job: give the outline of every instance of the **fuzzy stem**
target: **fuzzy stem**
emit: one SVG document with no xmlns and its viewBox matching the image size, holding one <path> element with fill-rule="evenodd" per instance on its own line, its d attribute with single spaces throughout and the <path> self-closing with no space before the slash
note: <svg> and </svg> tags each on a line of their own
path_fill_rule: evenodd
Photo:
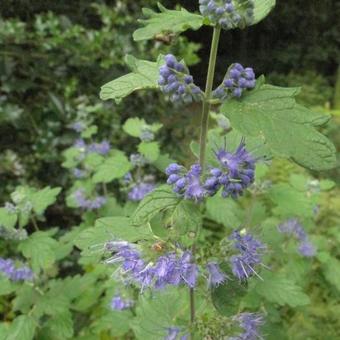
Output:
<svg viewBox="0 0 340 340">
<path fill-rule="evenodd" d="M 213 86 L 217 55 L 219 40 L 221 31 L 221 27 L 217 26 L 214 29 L 211 47 L 209 63 L 206 85 L 205 94 L 203 102 L 202 112 L 201 129 L 200 144 L 200 148 L 199 161 L 203 171 L 205 166 L 206 148 L 208 127 L 209 125 L 209 113 L 211 104 L 210 103 L 211 95 Z"/>
<path fill-rule="evenodd" d="M 203 171 L 204 171 L 205 165 L 206 152 L 207 136 L 209 124 L 209 113 L 211 104 L 210 102 L 213 86 L 216 63 L 219 41 L 221 30 L 221 26 L 215 26 L 212 39 L 211 47 L 208 70 L 205 93 L 203 100 L 202 113 L 201 125 L 200 146 L 199 161 Z M 195 302 L 194 289 L 190 288 L 190 317 L 192 330 L 191 339 L 193 339 L 193 328 L 195 320 Z M 192 247 L 192 253 L 194 254 L 196 251 L 196 247 L 195 242 Z"/>
</svg>

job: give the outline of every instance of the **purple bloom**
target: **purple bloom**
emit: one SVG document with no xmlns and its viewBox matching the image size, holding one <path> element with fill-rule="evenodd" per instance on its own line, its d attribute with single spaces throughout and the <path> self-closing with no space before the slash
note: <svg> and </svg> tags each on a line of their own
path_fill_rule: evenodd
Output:
<svg viewBox="0 0 340 340">
<path fill-rule="evenodd" d="M 209 274 L 208 281 L 208 285 L 211 289 L 212 288 L 219 286 L 219 285 L 224 283 L 227 279 L 227 275 L 222 272 L 219 266 L 216 262 L 209 262 L 207 265 L 207 269 Z"/>
<path fill-rule="evenodd" d="M 28 281 L 33 279 L 33 273 L 31 269 L 26 266 L 25 266 L 18 268 L 15 265 L 14 261 L 10 259 L 6 259 L 0 258 L 0 272 L 1 272 L 11 280 L 14 281 Z"/>
<path fill-rule="evenodd" d="M 234 320 L 238 323 L 240 328 L 243 329 L 243 333 L 236 337 L 232 337 L 228 339 L 230 340 L 251 340 L 262 339 L 262 338 L 259 332 L 259 328 L 264 324 L 264 320 L 262 315 L 261 314 L 249 313 L 242 313 L 235 317 L 234 316 Z"/>
<path fill-rule="evenodd" d="M 172 102 L 177 103 L 185 104 L 200 100 L 202 95 L 202 91 L 195 85 L 194 86 L 192 76 L 189 75 L 189 71 L 184 63 L 178 62 L 175 56 L 169 54 L 164 57 L 166 64 L 161 67 L 159 71 L 160 77 L 158 83 L 162 91 Z"/>
<path fill-rule="evenodd" d="M 141 201 L 144 197 L 155 189 L 155 185 L 151 183 L 144 183 L 142 182 L 135 185 L 128 194 L 128 199 L 132 201 Z"/>
<path fill-rule="evenodd" d="M 76 122 L 72 124 L 71 123 L 70 128 L 79 133 L 85 130 L 86 126 L 84 122 Z"/>
<path fill-rule="evenodd" d="M 302 255 L 306 257 L 314 257 L 316 254 L 316 249 L 314 245 L 308 241 L 304 241 L 300 243 L 298 250 L 300 253 Z"/>
<path fill-rule="evenodd" d="M 134 304 L 135 303 L 131 300 L 124 300 L 120 295 L 116 295 L 111 301 L 110 305 L 111 307 L 111 309 L 120 311 L 131 308 Z"/>
<path fill-rule="evenodd" d="M 86 151 L 87 146 L 84 140 L 82 139 L 77 139 L 74 144 L 74 147 L 79 149 L 84 152 Z"/>
<path fill-rule="evenodd" d="M 110 144 L 108 141 L 105 140 L 100 143 L 93 143 L 88 146 L 88 152 L 99 153 L 97 154 L 105 155 L 109 153 L 110 149 L 111 149 Z"/>
<path fill-rule="evenodd" d="M 259 241 L 249 234 L 241 235 L 239 231 L 234 231 L 230 237 L 230 240 L 234 241 L 234 248 L 240 253 L 236 255 L 233 255 L 230 259 L 233 274 L 240 280 L 245 280 L 254 275 L 259 276 L 255 270 L 255 266 L 262 264 L 262 251 L 267 248 Z"/>
<path fill-rule="evenodd" d="M 85 192 L 81 189 L 78 189 L 73 195 L 78 207 L 82 208 L 86 210 L 94 210 L 99 209 L 104 205 L 106 204 L 107 200 L 106 198 L 102 196 L 98 196 L 93 199 L 94 200 L 89 199 L 85 196 Z"/>
<path fill-rule="evenodd" d="M 79 179 L 82 178 L 86 177 L 86 171 L 78 168 L 74 168 L 76 169 L 73 169 L 73 175 L 77 178 Z"/>
</svg>

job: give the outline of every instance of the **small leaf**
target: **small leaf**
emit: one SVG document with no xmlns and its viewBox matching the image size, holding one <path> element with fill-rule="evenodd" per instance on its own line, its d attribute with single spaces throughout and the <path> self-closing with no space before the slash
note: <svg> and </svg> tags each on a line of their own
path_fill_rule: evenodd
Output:
<svg viewBox="0 0 340 340">
<path fill-rule="evenodd" d="M 157 160 L 160 154 L 160 150 L 159 143 L 157 142 L 141 142 L 138 147 L 138 151 L 147 159 L 151 162 L 153 162 Z"/>
<path fill-rule="evenodd" d="M 108 183 L 116 179 L 123 178 L 126 173 L 131 170 L 132 166 L 128 159 L 123 152 L 114 149 L 112 157 L 108 158 L 98 167 L 96 172 L 93 176 L 93 181 L 96 183 Z"/>
<path fill-rule="evenodd" d="M 252 24 L 253 25 L 257 24 L 259 22 L 265 18 L 272 10 L 275 6 L 276 4 L 276 0 L 257 0 L 255 1 L 254 14 L 254 20 Z"/>
<path fill-rule="evenodd" d="M 46 269 L 50 267 L 55 261 L 55 251 L 58 246 L 58 242 L 49 236 L 50 235 L 46 232 L 39 231 L 34 233 L 27 239 L 23 241 L 19 245 L 19 249 L 23 254 L 27 258 L 31 260 L 32 268 L 34 272 L 38 272 L 42 269 Z"/>
<path fill-rule="evenodd" d="M 5 295 L 6 295 L 10 294 L 16 290 L 16 286 L 7 278 L 2 275 L 0 277 L 0 296 Z"/>
<path fill-rule="evenodd" d="M 17 215 L 15 212 L 13 213 L 9 211 L 5 208 L 0 208 L 0 226 L 2 226 L 6 228 L 11 229 L 16 225 L 17 219 Z"/>
<path fill-rule="evenodd" d="M 147 125 L 144 119 L 141 119 L 136 117 L 134 118 L 130 118 L 125 122 L 123 126 L 123 130 L 130 135 L 139 138 L 142 131 L 143 126 Z"/>
<path fill-rule="evenodd" d="M 50 187 L 45 187 L 44 189 L 36 192 L 32 194 L 29 198 L 31 201 L 33 208 L 37 215 L 42 215 L 48 206 L 52 205 L 56 200 L 57 195 L 61 192 L 61 188 L 55 188 L 51 189 Z"/>
<path fill-rule="evenodd" d="M 34 337 L 36 327 L 36 323 L 35 322 L 30 316 L 22 315 L 14 319 L 14 320 L 10 327 L 9 334 L 7 338 L 7 340 L 32 340 Z"/>
<path fill-rule="evenodd" d="M 70 311 L 66 310 L 62 312 L 64 313 L 60 313 L 56 315 L 49 319 L 46 325 L 51 331 L 51 333 L 59 339 L 67 339 L 72 337 L 74 332 L 73 331 L 73 324 L 72 315 Z"/>
<path fill-rule="evenodd" d="M 310 304 L 310 299 L 306 294 L 302 292 L 302 289 L 289 279 L 281 275 L 269 273 L 265 273 L 261 276 L 263 277 L 263 281 L 258 281 L 255 287 L 257 293 L 262 296 L 270 302 L 273 302 L 283 306 L 287 304 L 292 307 L 302 306 Z"/>
<path fill-rule="evenodd" d="M 125 97 L 137 90 L 146 89 L 154 89 L 158 88 L 159 70 L 160 66 L 164 63 L 163 58 L 160 56 L 156 62 L 151 62 L 143 60 L 139 60 L 131 56 L 127 56 L 126 61 L 128 65 L 133 71 L 133 72 L 125 75 L 106 84 L 102 86 L 100 94 L 100 98 L 103 100 L 114 99 L 118 103 Z"/>
<path fill-rule="evenodd" d="M 245 94 L 242 100 L 234 99 L 226 101 L 221 107 L 221 111 L 230 119 L 232 127 L 239 131 L 244 136 L 260 137 L 268 146 L 274 154 L 285 158 L 289 158 L 305 167 L 315 170 L 324 170 L 329 169 L 335 166 L 335 149 L 333 144 L 324 136 L 314 128 L 326 122 L 330 117 L 318 114 L 296 103 L 295 97 L 299 92 L 299 88 L 284 88 L 263 84 L 259 78 L 257 88 Z"/>
<path fill-rule="evenodd" d="M 149 9 L 143 9 L 144 15 L 149 18 L 145 20 L 139 20 L 144 26 L 143 28 L 139 28 L 134 32 L 133 37 L 135 41 L 154 39 L 157 34 L 168 33 L 180 33 L 185 31 L 188 29 L 198 30 L 203 24 L 203 16 L 195 14 L 189 12 L 183 8 L 180 10 L 169 10 L 162 6 L 163 5 L 158 4 L 159 10 L 160 8 L 160 13 L 157 13 Z"/>
<path fill-rule="evenodd" d="M 181 199 L 175 194 L 169 186 L 164 185 L 157 188 L 149 194 L 141 201 L 132 217 L 132 224 L 137 225 L 141 225 L 147 223 L 155 216 L 159 213 L 166 210 L 175 208 L 179 203 Z"/>
</svg>

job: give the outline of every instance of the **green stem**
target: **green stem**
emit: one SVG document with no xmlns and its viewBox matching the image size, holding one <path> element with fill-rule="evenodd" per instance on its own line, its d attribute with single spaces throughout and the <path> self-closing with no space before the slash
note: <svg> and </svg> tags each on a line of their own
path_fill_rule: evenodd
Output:
<svg viewBox="0 0 340 340">
<path fill-rule="evenodd" d="M 36 218 L 34 217 L 36 216 L 31 216 L 31 221 L 36 231 L 39 231 L 39 229 Z"/>
<path fill-rule="evenodd" d="M 208 70 L 205 93 L 203 100 L 202 112 L 201 125 L 200 146 L 199 161 L 203 172 L 205 167 L 206 149 L 208 129 L 209 125 L 209 114 L 211 103 L 210 103 L 213 86 L 216 63 L 219 42 L 221 30 L 221 26 L 216 26 L 214 29 L 211 47 Z M 191 339 L 193 339 L 193 328 L 195 320 L 195 302 L 194 289 L 190 289 L 190 308 L 191 324 L 192 330 Z M 196 247 L 195 242 L 192 247 L 192 253 L 194 254 L 196 251 Z"/>
<path fill-rule="evenodd" d="M 211 104 L 210 103 L 211 95 L 213 86 L 217 55 L 219 41 L 221 30 L 220 26 L 215 26 L 212 40 L 211 49 L 209 63 L 206 86 L 205 93 L 202 110 L 201 130 L 200 143 L 200 154 L 199 158 L 200 164 L 203 170 L 205 166 L 206 148 L 208 128 L 209 124 L 209 113 Z"/>
</svg>

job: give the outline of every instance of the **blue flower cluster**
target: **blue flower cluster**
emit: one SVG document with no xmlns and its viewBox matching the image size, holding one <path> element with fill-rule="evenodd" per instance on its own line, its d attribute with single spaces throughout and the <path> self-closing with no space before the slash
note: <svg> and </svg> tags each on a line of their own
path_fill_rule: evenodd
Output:
<svg viewBox="0 0 340 340">
<path fill-rule="evenodd" d="M 307 234 L 302 226 L 297 219 L 289 219 L 283 223 L 278 226 L 279 232 L 294 236 L 299 242 L 299 245 L 298 250 L 300 254 L 306 257 L 311 257 L 315 256 L 316 252 L 316 249 L 314 245 L 310 242 Z"/>
<path fill-rule="evenodd" d="M 218 88 L 213 91 L 213 98 L 216 98 L 222 100 L 233 97 L 240 98 L 245 90 L 249 90 L 254 88 L 256 84 L 255 74 L 253 69 L 249 67 L 245 68 L 239 63 L 236 63 L 231 65 L 222 83 Z"/>
<path fill-rule="evenodd" d="M 243 139 L 235 152 L 228 152 L 225 147 L 215 152 L 217 160 L 220 164 L 220 168 L 210 168 L 209 174 L 202 174 L 202 170 L 200 164 L 194 164 L 188 171 L 183 167 L 175 163 L 169 165 L 166 171 L 168 178 L 167 183 L 172 186 L 174 191 L 185 198 L 198 202 L 207 196 L 212 196 L 216 194 L 220 188 L 223 188 L 222 195 L 225 198 L 230 196 L 235 199 L 241 195 L 254 182 L 255 176 L 255 166 L 256 160 L 246 149 Z"/>
<path fill-rule="evenodd" d="M 254 17 L 254 0 L 199 0 L 200 7 L 200 11 L 203 16 L 208 17 L 210 21 L 214 24 L 218 24 L 224 29 L 243 28 L 248 25 L 252 24 Z"/>
<path fill-rule="evenodd" d="M 234 243 L 234 248 L 240 253 L 236 255 L 233 255 L 230 259 L 233 274 L 240 280 L 245 280 L 254 275 L 259 276 L 255 270 L 255 266 L 262 264 L 262 251 L 266 249 L 266 248 L 261 242 L 257 240 L 250 234 L 246 234 L 242 235 L 239 231 L 234 231 L 230 237 L 230 238 Z"/>
<path fill-rule="evenodd" d="M 78 149 L 83 153 L 97 153 L 101 155 L 105 155 L 108 154 L 111 148 L 110 144 L 107 140 L 103 140 L 103 141 L 99 143 L 95 143 L 87 144 L 86 143 L 83 139 L 77 139 L 74 144 L 74 147 Z"/>
<path fill-rule="evenodd" d="M 235 317 L 234 316 L 234 321 L 238 322 L 240 328 L 243 329 L 243 333 L 239 335 L 236 337 L 230 337 L 227 339 L 232 340 L 251 340 L 262 339 L 262 338 L 259 332 L 259 328 L 264 324 L 264 319 L 262 315 L 257 313 L 242 313 Z"/>
<path fill-rule="evenodd" d="M 165 56 L 165 65 L 161 66 L 159 71 L 160 77 L 158 82 L 160 86 L 163 93 L 168 96 L 171 102 L 176 103 L 183 104 L 188 104 L 194 101 L 199 101 L 202 96 L 202 92 L 198 86 L 193 83 L 193 77 L 189 73 L 189 71 L 185 64 L 177 61 L 176 57 L 170 54 Z"/>
<path fill-rule="evenodd" d="M 130 308 L 134 305 L 134 301 L 130 300 L 123 299 L 119 294 L 115 295 L 111 301 L 110 306 L 112 310 L 122 311 Z"/>
<path fill-rule="evenodd" d="M 225 283 L 228 278 L 226 274 L 222 271 L 217 263 L 218 262 L 210 261 L 212 262 L 208 262 L 207 266 L 208 276 L 208 284 L 209 288 L 214 288 L 220 285 L 221 284 Z"/>
<path fill-rule="evenodd" d="M 200 165 L 196 164 L 192 165 L 189 171 L 188 171 L 183 167 L 175 163 L 171 163 L 167 168 L 166 173 L 168 177 L 167 183 L 173 186 L 173 191 L 182 196 L 186 199 L 197 201 L 201 201 L 207 194 L 207 192 L 203 186 L 201 182 L 202 169 Z"/>
<path fill-rule="evenodd" d="M 183 340 L 187 340 L 189 337 L 189 335 L 187 334 L 180 336 L 181 330 L 180 328 L 176 327 L 171 327 L 167 328 L 167 334 L 164 338 L 164 340 L 176 340 L 178 339 Z"/>
<path fill-rule="evenodd" d="M 179 256 L 174 252 L 168 253 L 158 258 L 156 262 L 149 262 L 144 260 L 140 251 L 135 244 L 122 241 L 111 241 L 106 246 L 114 255 L 110 258 L 106 260 L 106 263 L 111 264 L 117 263 L 120 264 L 120 271 L 124 276 L 127 283 L 133 283 L 141 287 L 142 292 L 146 288 L 151 287 L 156 289 L 160 289 L 164 288 L 168 285 L 174 285 L 176 286 L 184 284 L 192 288 L 195 287 L 198 274 L 198 266 L 193 262 L 192 255 L 189 251 L 183 252 L 181 256 Z"/>
<path fill-rule="evenodd" d="M 79 207 L 90 211 L 99 209 L 106 204 L 107 200 L 106 198 L 102 196 L 98 196 L 92 200 L 86 197 L 84 190 L 80 189 L 73 194 L 73 195 L 76 202 L 78 206 Z"/>
<path fill-rule="evenodd" d="M 156 186 L 152 183 L 140 182 L 133 186 L 131 190 L 129 191 L 128 195 L 128 199 L 132 201 L 138 202 L 142 200 L 145 196 L 154 190 Z"/>
<path fill-rule="evenodd" d="M 33 278 L 33 273 L 31 269 L 26 266 L 19 268 L 16 267 L 14 261 L 11 259 L 6 259 L 0 258 L 0 272 L 1 272 L 12 281 L 21 281 L 32 280 Z"/>
</svg>

